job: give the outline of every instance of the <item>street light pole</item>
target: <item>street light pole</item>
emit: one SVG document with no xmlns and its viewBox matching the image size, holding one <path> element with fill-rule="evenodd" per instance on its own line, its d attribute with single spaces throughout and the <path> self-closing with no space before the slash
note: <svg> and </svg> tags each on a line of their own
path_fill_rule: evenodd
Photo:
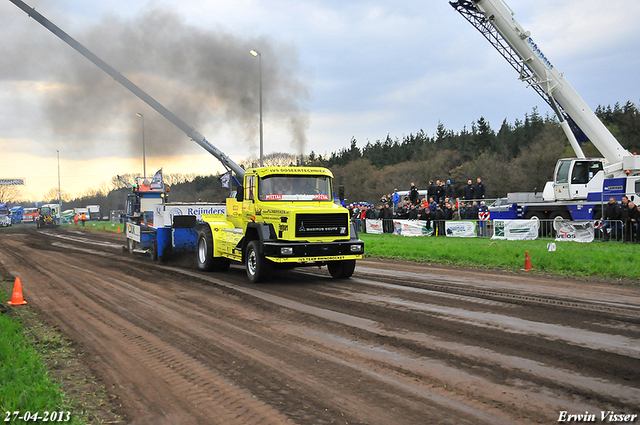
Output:
<svg viewBox="0 0 640 425">
<path fill-rule="evenodd" d="M 144 118 L 143 114 L 139 113 L 136 113 L 137 116 L 141 118 L 142 126 L 142 138 L 143 158 L 143 180 L 146 179 L 146 168 L 145 147 L 145 137 L 144 122 Z"/>
<path fill-rule="evenodd" d="M 260 166 L 263 167 L 263 131 L 262 108 L 262 82 L 261 59 L 261 53 L 256 50 L 251 50 L 250 54 L 259 59 L 259 111 L 260 121 L 259 125 L 260 125 L 259 129 L 260 133 Z"/>
<path fill-rule="evenodd" d="M 57 154 L 58 177 L 58 198 L 59 204 L 58 211 L 60 214 L 60 220 L 62 216 L 62 214 L 61 216 L 62 210 L 61 191 L 60 176 L 60 159 L 59 150 L 56 150 Z"/>
</svg>

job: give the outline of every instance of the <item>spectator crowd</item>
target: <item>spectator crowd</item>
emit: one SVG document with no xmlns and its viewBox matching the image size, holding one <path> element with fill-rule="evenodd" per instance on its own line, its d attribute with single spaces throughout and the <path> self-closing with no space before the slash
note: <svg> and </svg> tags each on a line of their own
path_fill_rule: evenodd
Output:
<svg viewBox="0 0 640 425">
<path fill-rule="evenodd" d="M 488 211 L 484 201 L 486 194 L 486 188 L 481 178 L 477 178 L 477 182 L 474 186 L 472 180 L 468 181 L 462 192 L 464 197 L 454 199 L 455 190 L 450 180 L 444 181 L 430 181 L 426 197 L 420 198 L 419 191 L 413 182 L 409 191 L 403 198 L 395 188 L 394 193 L 382 196 L 380 204 L 377 208 L 372 204 L 352 204 L 347 206 L 357 226 L 357 230 L 361 231 L 362 221 L 366 219 L 383 219 L 383 232 L 388 233 L 393 233 L 393 219 L 418 220 L 425 221 L 426 228 L 432 230 L 439 235 L 444 235 L 445 221 L 456 220 L 479 220 L 481 212 Z"/>
<path fill-rule="evenodd" d="M 603 224 L 602 228 L 603 234 L 602 240 L 605 242 L 609 241 L 612 237 L 625 243 L 630 242 L 640 243 L 640 212 L 634 202 L 630 201 L 627 196 L 623 196 L 621 204 L 618 204 L 615 198 L 611 197 L 603 209 L 603 213 L 602 218 Z"/>
</svg>

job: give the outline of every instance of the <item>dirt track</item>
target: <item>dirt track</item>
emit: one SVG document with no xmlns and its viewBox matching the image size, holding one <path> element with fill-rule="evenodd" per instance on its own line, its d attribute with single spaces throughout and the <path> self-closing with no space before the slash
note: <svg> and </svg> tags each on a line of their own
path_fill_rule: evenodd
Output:
<svg viewBox="0 0 640 425">
<path fill-rule="evenodd" d="M 22 278 L 25 300 L 83 350 L 90 367 L 123 404 L 117 410 L 127 423 L 140 424 L 440 424 L 502 424 L 557 423 L 561 410 L 573 414 L 595 413 L 599 423 L 601 411 L 640 414 L 640 287 L 605 285 L 514 274 L 498 276 L 476 271 L 454 270 L 397 262 L 360 261 L 352 280 L 333 281 L 325 270 L 310 269 L 278 274 L 271 283 L 249 285 L 242 268 L 232 266 L 227 274 L 200 273 L 187 262 L 162 265 L 122 253 L 123 235 L 63 229 L 37 231 L 31 227 L 20 226 L 0 232 L 0 261 L 9 272 Z"/>
</svg>

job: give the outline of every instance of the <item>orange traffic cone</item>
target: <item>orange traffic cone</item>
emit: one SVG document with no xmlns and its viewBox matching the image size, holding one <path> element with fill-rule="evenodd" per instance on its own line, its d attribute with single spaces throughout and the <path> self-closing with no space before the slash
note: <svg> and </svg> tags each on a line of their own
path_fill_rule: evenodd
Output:
<svg viewBox="0 0 640 425">
<path fill-rule="evenodd" d="M 7 302 L 10 305 L 23 305 L 27 304 L 23 297 L 22 287 L 21 285 L 21 281 L 19 277 L 16 277 L 15 280 L 12 298 L 12 300 Z"/>
<path fill-rule="evenodd" d="M 120 226 L 119 228 L 118 226 L 116 234 L 117 233 L 121 233 Z"/>
<path fill-rule="evenodd" d="M 529 254 L 529 253 L 527 250 L 525 257 L 525 262 L 524 269 L 525 271 L 529 271 L 532 270 L 532 266 Z"/>
</svg>

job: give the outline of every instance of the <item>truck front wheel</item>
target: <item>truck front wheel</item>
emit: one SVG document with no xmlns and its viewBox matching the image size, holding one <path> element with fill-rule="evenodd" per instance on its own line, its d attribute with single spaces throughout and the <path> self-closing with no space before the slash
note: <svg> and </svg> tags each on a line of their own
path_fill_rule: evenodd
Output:
<svg viewBox="0 0 640 425">
<path fill-rule="evenodd" d="M 272 274 L 272 266 L 269 260 L 266 259 L 263 254 L 260 253 L 260 246 L 258 240 L 254 240 L 248 244 L 246 252 L 246 272 L 249 279 L 252 283 L 257 283 L 271 278 Z"/>
<path fill-rule="evenodd" d="M 341 260 L 343 261 L 329 262 L 328 265 L 328 270 L 332 277 L 336 279 L 346 279 L 351 277 L 355 269 L 356 261 L 354 260 Z"/>
<path fill-rule="evenodd" d="M 206 271 L 211 271 L 220 272 L 228 270 L 230 265 L 229 259 L 221 258 L 215 258 L 213 255 L 213 238 L 211 228 L 207 226 L 202 229 L 198 232 L 197 259 L 199 269 Z"/>
</svg>

